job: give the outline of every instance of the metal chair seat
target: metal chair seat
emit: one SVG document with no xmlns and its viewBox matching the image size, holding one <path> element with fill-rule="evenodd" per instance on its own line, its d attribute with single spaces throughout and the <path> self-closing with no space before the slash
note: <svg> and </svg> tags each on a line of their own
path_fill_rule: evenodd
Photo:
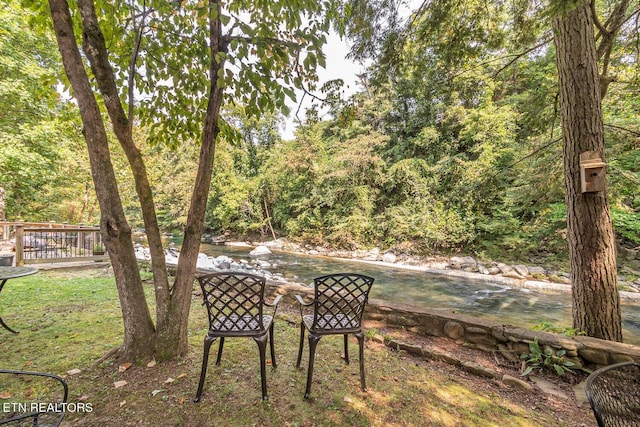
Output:
<svg viewBox="0 0 640 427">
<path fill-rule="evenodd" d="M 338 314 L 334 315 L 326 315 L 318 319 L 317 324 L 314 328 L 314 315 L 303 315 L 302 319 L 307 329 L 317 334 L 335 334 L 352 333 L 357 332 L 360 328 L 359 319 L 343 314 Z"/>
<path fill-rule="evenodd" d="M 586 394 L 599 427 L 620 426 L 640 426 L 640 364 L 636 362 L 624 362 L 604 367 L 595 371 L 587 378 L 585 389 Z"/>
<path fill-rule="evenodd" d="M 237 334 L 251 336 L 264 331 L 268 330 L 273 319 L 273 316 L 267 315 L 262 315 L 262 324 L 260 324 L 260 319 L 253 316 L 243 316 L 232 315 L 223 317 L 214 323 L 213 327 L 210 331 L 210 336 L 225 336 L 229 334 L 236 336 L 239 335 Z"/>
</svg>

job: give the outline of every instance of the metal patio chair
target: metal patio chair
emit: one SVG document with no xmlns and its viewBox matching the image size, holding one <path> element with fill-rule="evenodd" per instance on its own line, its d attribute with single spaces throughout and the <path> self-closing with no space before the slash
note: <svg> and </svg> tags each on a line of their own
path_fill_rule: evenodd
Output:
<svg viewBox="0 0 640 427">
<path fill-rule="evenodd" d="M 301 326 L 299 349 L 296 367 L 300 367 L 304 343 L 305 328 L 309 331 L 309 362 L 306 387 L 304 398 L 309 398 L 312 379 L 316 346 L 322 336 L 340 334 L 344 336 L 344 350 L 345 362 L 349 365 L 348 340 L 348 335 L 352 334 L 358 339 L 361 387 L 366 392 L 364 365 L 364 336 L 362 331 L 361 322 L 364 310 L 374 278 L 359 274 L 341 273 L 326 275 L 314 279 L 314 300 L 306 304 L 300 295 L 295 296 L 300 304 Z M 313 306 L 313 314 L 306 314 L 303 308 Z"/>
<path fill-rule="evenodd" d="M 194 402 L 200 402 L 205 379 L 210 348 L 213 342 L 220 337 L 216 366 L 220 364 L 225 338 L 230 337 L 252 337 L 258 345 L 260 356 L 262 399 L 267 401 L 266 368 L 266 343 L 270 342 L 271 359 L 273 368 L 277 368 L 273 338 L 273 322 L 279 301 L 282 296 L 278 295 L 272 303 L 267 303 L 264 298 L 265 288 L 265 278 L 257 275 L 238 273 L 212 273 L 198 277 L 208 315 L 209 329 L 204 341 L 204 352 L 200 380 Z M 263 314 L 263 306 L 273 307 L 273 312 L 270 316 Z"/>
<path fill-rule="evenodd" d="M 624 362 L 601 368 L 595 371 L 586 380 L 586 394 L 599 427 L 612 426 L 640 426 L 640 364 L 636 362 Z"/>
<path fill-rule="evenodd" d="M 10 408 L 8 412 L 0 411 L 0 425 L 41 427 L 50 426 L 59 426 L 65 415 L 65 405 L 68 401 L 68 386 L 65 380 L 59 376 L 47 373 L 17 370 L 0 369 L 0 394 L 4 394 L 2 402 L 4 408 Z M 31 402 L 24 401 L 18 394 L 26 389 L 31 387 L 35 378 L 52 379 L 56 384 L 54 394 L 60 394 L 54 399 L 45 401 Z"/>
</svg>

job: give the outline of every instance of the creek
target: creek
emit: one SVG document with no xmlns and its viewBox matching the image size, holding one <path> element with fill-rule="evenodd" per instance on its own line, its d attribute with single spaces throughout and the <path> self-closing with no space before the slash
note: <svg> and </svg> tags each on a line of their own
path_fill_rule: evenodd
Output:
<svg viewBox="0 0 640 427">
<path fill-rule="evenodd" d="M 371 298 L 379 299 L 426 308 L 446 309 L 453 313 L 460 313 L 526 328 L 531 328 L 542 323 L 562 328 L 571 326 L 571 297 L 569 292 L 552 291 L 514 287 L 466 278 L 453 277 L 369 263 L 281 252 L 275 252 L 257 257 L 248 256 L 252 248 L 220 245 L 203 245 L 200 250 L 211 257 L 226 255 L 237 261 L 244 259 L 250 262 L 259 259 L 269 262 L 273 266 L 265 269 L 274 274 L 280 273 L 288 281 L 311 285 L 314 277 L 340 272 L 354 272 L 371 276 L 376 280 L 370 294 Z M 622 306 L 624 339 L 626 343 L 640 345 L 640 306 L 637 302 L 623 301 Z"/>
</svg>

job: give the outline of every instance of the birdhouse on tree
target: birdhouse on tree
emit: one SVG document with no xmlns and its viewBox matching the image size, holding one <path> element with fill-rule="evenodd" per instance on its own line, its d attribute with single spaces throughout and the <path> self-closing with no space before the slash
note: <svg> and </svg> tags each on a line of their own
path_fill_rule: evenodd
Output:
<svg viewBox="0 0 640 427">
<path fill-rule="evenodd" d="M 581 188 L 582 193 L 603 191 L 605 188 L 605 170 L 606 164 L 602 159 L 597 151 L 589 151 L 580 154 L 580 166 Z"/>
</svg>

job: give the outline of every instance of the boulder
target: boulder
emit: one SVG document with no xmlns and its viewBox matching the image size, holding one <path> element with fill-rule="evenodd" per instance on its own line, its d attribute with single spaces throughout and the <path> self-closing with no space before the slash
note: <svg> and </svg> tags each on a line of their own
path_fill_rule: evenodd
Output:
<svg viewBox="0 0 640 427">
<path fill-rule="evenodd" d="M 499 263 L 498 262 L 497 267 L 503 275 L 506 274 L 513 272 L 514 268 L 509 265 L 503 263 Z"/>
<path fill-rule="evenodd" d="M 270 249 L 264 245 L 260 245 L 255 248 L 249 253 L 250 256 L 254 256 L 267 255 L 272 253 Z"/>
<path fill-rule="evenodd" d="M 466 269 L 475 268 L 477 265 L 476 261 L 473 257 L 467 256 L 461 257 L 455 256 L 450 258 L 450 268 L 457 269 Z"/>
<path fill-rule="evenodd" d="M 396 255 L 390 252 L 386 252 L 388 253 L 383 254 L 381 260 L 386 263 L 395 263 L 397 258 Z"/>
<path fill-rule="evenodd" d="M 515 265 L 514 268 L 517 273 L 524 277 L 527 277 L 529 274 L 530 273 L 528 267 L 524 265 Z"/>
</svg>

